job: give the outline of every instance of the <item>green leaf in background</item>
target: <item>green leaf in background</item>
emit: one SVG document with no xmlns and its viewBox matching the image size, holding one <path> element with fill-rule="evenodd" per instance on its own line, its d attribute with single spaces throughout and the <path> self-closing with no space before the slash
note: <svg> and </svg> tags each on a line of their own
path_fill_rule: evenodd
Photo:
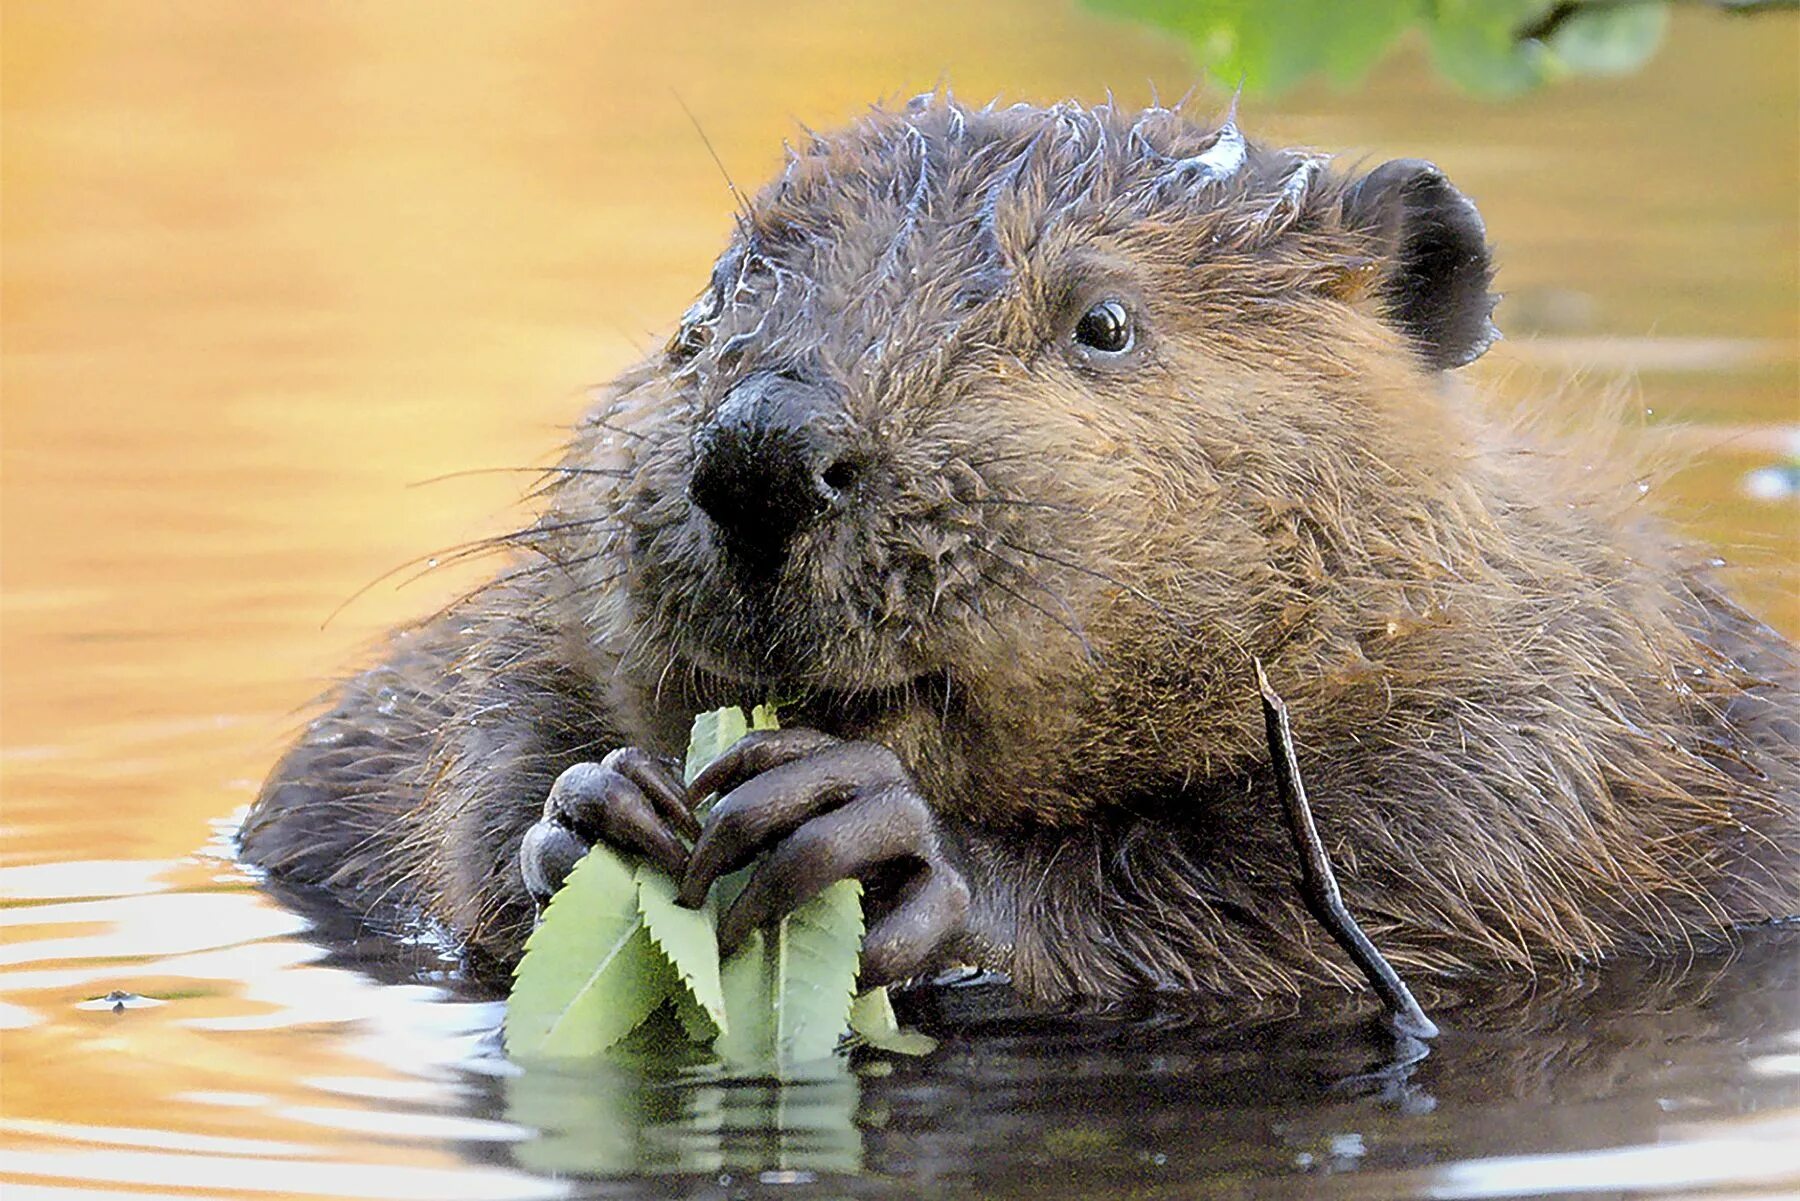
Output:
<svg viewBox="0 0 1800 1201">
<path fill-rule="evenodd" d="M 861 884 L 847 880 L 834 883 L 769 928 L 752 932 L 723 966 L 722 979 L 729 1022 L 714 1048 L 733 1067 L 781 1076 L 796 1065 L 830 1056 L 847 1026 L 864 928 L 860 902 Z"/>
<path fill-rule="evenodd" d="M 1622 75 L 1637 71 L 1652 58 L 1666 36 L 1670 16 L 1667 4 L 1633 3 L 1590 7 L 1575 13 L 1562 23 L 1547 40 L 1548 49 L 1567 71 L 1590 75 Z"/>
<path fill-rule="evenodd" d="M 649 936 L 676 971 L 687 994 L 718 1033 L 726 1028 L 726 1006 L 721 988 L 714 899 L 693 911 L 676 904 L 676 887 L 672 879 L 645 863 L 636 869 L 637 903 Z"/>
<path fill-rule="evenodd" d="M 634 868 L 612 850 L 598 845 L 579 862 L 549 904 L 543 920 L 528 940 L 507 1007 L 503 1040 L 509 1054 L 519 1058 L 581 1058 L 601 1054 L 636 1027 L 680 984 L 672 967 L 653 943 L 640 911 Z"/>
<path fill-rule="evenodd" d="M 848 1020 L 852 1032 L 870 1045 L 883 1050 L 913 1056 L 927 1055 L 937 1047 L 937 1040 L 920 1032 L 900 1028 L 887 989 L 883 987 L 869 990 L 857 996 L 852 1003 Z"/>
<path fill-rule="evenodd" d="M 1545 81 L 1552 65 L 1540 41 L 1523 39 L 1518 35 L 1551 7 L 1549 0 L 1437 0 L 1431 17 L 1423 22 L 1434 62 L 1440 72 L 1466 90 L 1479 95 L 1502 97 L 1526 91 Z"/>
<path fill-rule="evenodd" d="M 1576 0 L 1570 5 L 1551 0 L 1083 0 L 1089 8 L 1159 27 L 1187 44 L 1198 64 L 1224 89 L 1242 82 L 1251 93 L 1276 94 L 1318 75 L 1341 87 L 1353 86 L 1415 27 L 1423 36 L 1439 73 L 1467 92 L 1494 97 L 1514 95 L 1567 75 L 1612 75 L 1636 70 L 1652 57 L 1666 35 L 1669 19 L 1668 0 Z"/>
<path fill-rule="evenodd" d="M 1161 27 L 1188 42 L 1198 60 L 1222 87 L 1232 88 L 1241 80 L 1254 93 L 1279 93 L 1315 73 L 1324 73 L 1342 87 L 1358 82 L 1406 28 L 1418 19 L 1419 0 L 1086 0 L 1090 8 L 1113 15 L 1129 17 Z"/>
</svg>

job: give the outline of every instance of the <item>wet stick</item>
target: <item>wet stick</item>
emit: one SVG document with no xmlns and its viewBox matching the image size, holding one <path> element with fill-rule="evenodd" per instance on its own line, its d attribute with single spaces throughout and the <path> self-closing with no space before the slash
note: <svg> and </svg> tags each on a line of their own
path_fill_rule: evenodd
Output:
<svg viewBox="0 0 1800 1201">
<path fill-rule="evenodd" d="M 1288 826 L 1301 867 L 1300 894 L 1309 911 L 1327 929 L 1361 971 L 1387 1007 L 1393 1024 L 1403 1033 L 1422 1038 L 1435 1038 L 1439 1029 L 1424 1012 L 1396 971 L 1368 938 L 1343 903 L 1335 875 L 1311 813 L 1297 763 L 1287 707 L 1271 686 L 1259 659 L 1255 663 L 1271 758 Z"/>
</svg>

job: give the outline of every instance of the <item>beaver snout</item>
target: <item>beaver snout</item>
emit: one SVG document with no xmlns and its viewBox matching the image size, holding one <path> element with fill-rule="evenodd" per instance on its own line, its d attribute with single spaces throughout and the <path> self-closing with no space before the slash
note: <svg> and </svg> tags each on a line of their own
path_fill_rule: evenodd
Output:
<svg viewBox="0 0 1800 1201">
<path fill-rule="evenodd" d="M 785 373 L 759 372 L 735 385 L 709 421 L 697 433 L 689 494 L 696 505 L 713 521 L 729 549 L 751 564 L 766 567 L 776 565 L 794 535 L 847 506 L 860 470 L 850 452 L 849 421 L 838 390 Z"/>
</svg>

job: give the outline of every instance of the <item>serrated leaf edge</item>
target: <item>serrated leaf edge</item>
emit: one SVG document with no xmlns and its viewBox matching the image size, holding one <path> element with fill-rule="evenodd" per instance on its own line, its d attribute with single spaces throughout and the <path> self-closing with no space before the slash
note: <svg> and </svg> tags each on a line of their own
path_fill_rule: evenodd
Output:
<svg viewBox="0 0 1800 1201">
<path fill-rule="evenodd" d="M 640 919 L 652 943 L 673 969 L 675 977 L 688 996 L 713 1024 L 716 1038 L 728 1030 L 728 1020 L 722 986 L 722 970 L 717 951 L 716 929 L 706 948 L 711 951 L 714 968 L 714 982 L 718 1000 L 717 1006 L 708 1004 L 695 983 L 694 974 L 683 970 L 682 964 L 669 950 L 658 934 L 643 901 L 645 880 L 653 873 L 661 880 L 667 880 L 647 864 L 640 864 L 634 878 Z M 710 897 L 706 903 L 709 908 L 714 903 Z"/>
</svg>

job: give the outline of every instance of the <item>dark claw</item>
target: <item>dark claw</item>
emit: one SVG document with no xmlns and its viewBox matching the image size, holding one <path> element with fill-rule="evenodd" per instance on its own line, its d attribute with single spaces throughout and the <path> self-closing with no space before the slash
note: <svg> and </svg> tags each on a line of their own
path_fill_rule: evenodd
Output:
<svg viewBox="0 0 1800 1201">
<path fill-rule="evenodd" d="M 930 968 L 936 955 L 966 928 L 971 896 L 961 874 L 944 855 L 936 819 L 896 755 L 874 743 L 843 742 L 809 729 L 789 729 L 749 734 L 704 769 L 688 789 L 691 798 L 722 792 L 695 842 L 679 894 L 682 904 L 698 905 L 718 878 L 764 856 L 718 925 L 721 950 L 729 954 L 754 929 L 779 919 L 838 879 L 862 879 L 870 925 L 864 940 L 861 976 L 865 986 L 904 979 Z"/>
<path fill-rule="evenodd" d="M 780 765 L 811 755 L 837 743 L 837 739 L 810 729 L 795 728 L 769 731 L 754 731 L 739 740 L 705 767 L 688 787 L 687 796 L 690 806 L 715 793 L 723 794 L 750 778 Z"/>
<path fill-rule="evenodd" d="M 868 988 L 910 979 L 926 968 L 933 953 L 965 925 L 971 900 L 968 887 L 959 874 L 928 866 L 910 880 L 899 904 L 871 925 L 864 938 L 860 976 L 861 987 Z"/>
<path fill-rule="evenodd" d="M 642 854 L 671 875 L 679 876 L 686 866 L 687 851 L 636 781 L 604 764 L 580 763 L 565 770 L 552 787 L 544 812 L 546 819 L 560 822 L 591 842 L 604 842 L 618 849 Z"/>
<path fill-rule="evenodd" d="M 561 885 L 574 865 L 590 850 L 589 845 L 567 828 L 552 821 L 539 821 L 527 830 L 520 848 L 520 866 L 525 885 L 535 904 L 541 908 Z"/>
<path fill-rule="evenodd" d="M 699 823 L 687 806 L 684 789 L 670 766 L 635 747 L 613 750 L 600 763 L 578 763 L 565 770 L 552 786 L 540 820 L 528 829 L 520 847 L 520 869 L 526 888 L 540 909 L 563 883 L 572 868 L 596 841 L 622 850 L 643 855 L 676 879 L 685 871 L 688 852 L 676 831 L 692 836 L 699 834 Z"/>
<path fill-rule="evenodd" d="M 719 922 L 720 949 L 728 955 L 749 931 L 775 920 L 839 880 L 862 877 L 881 864 L 916 857 L 923 842 L 931 837 L 928 815 L 909 792 L 897 797 L 877 792 L 806 823 L 780 843 L 754 871 L 742 892 Z"/>
<path fill-rule="evenodd" d="M 807 757 L 784 762 L 750 778 L 723 796 L 709 813 L 689 859 L 679 895 L 681 905 L 698 907 L 717 878 L 745 865 L 779 839 L 789 836 L 804 822 L 851 799 L 870 784 L 880 781 L 895 783 L 904 781 L 903 771 L 890 752 L 873 744 L 831 742 Z"/>
<path fill-rule="evenodd" d="M 602 760 L 601 766 L 617 772 L 636 783 L 662 817 L 690 840 L 700 836 L 700 823 L 693 811 L 676 769 L 639 748 L 625 747 L 613 751 Z"/>
</svg>

